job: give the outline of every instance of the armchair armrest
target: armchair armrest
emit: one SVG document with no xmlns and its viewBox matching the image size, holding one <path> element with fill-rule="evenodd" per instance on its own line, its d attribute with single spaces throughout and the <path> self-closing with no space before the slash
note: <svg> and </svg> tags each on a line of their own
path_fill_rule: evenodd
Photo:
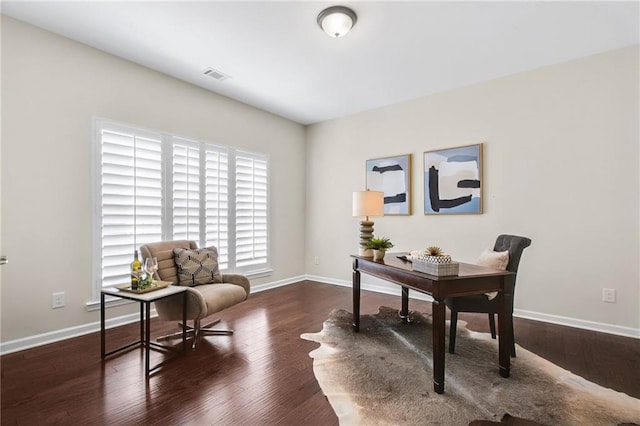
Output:
<svg viewBox="0 0 640 426">
<path fill-rule="evenodd" d="M 222 279 L 223 283 L 234 284 L 243 287 L 248 297 L 250 293 L 250 281 L 246 276 L 238 274 L 223 274 Z"/>
</svg>

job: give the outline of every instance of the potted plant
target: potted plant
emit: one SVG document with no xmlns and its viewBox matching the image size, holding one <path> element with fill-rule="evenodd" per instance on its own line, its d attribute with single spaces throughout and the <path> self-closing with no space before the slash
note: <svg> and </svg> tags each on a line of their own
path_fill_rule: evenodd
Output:
<svg viewBox="0 0 640 426">
<path fill-rule="evenodd" d="M 379 238 L 374 236 L 367 244 L 367 248 L 373 250 L 373 255 L 374 261 L 382 260 L 384 257 L 386 251 L 395 246 L 391 242 L 389 238 L 383 237 Z"/>
<path fill-rule="evenodd" d="M 451 263 L 451 256 L 444 253 L 440 247 L 436 246 L 430 246 L 425 249 L 423 261 L 424 260 L 428 262 L 439 264 L 444 263 Z"/>
</svg>

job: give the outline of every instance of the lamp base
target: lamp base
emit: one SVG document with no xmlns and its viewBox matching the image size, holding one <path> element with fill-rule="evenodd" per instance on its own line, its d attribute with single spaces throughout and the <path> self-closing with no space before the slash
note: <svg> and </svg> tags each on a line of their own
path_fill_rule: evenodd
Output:
<svg viewBox="0 0 640 426">
<path fill-rule="evenodd" d="M 372 239 L 373 235 L 373 228 L 374 222 L 369 220 L 364 220 L 360 222 L 360 244 L 359 255 L 365 257 L 373 257 L 373 251 L 367 248 L 368 241 Z"/>
</svg>

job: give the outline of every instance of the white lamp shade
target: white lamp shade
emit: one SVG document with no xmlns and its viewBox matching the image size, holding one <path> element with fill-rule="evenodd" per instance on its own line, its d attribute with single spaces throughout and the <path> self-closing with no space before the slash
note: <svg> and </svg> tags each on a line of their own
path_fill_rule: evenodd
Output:
<svg viewBox="0 0 640 426">
<path fill-rule="evenodd" d="M 358 191 L 353 193 L 353 216 L 384 216 L 384 193 L 379 191 Z"/>
</svg>

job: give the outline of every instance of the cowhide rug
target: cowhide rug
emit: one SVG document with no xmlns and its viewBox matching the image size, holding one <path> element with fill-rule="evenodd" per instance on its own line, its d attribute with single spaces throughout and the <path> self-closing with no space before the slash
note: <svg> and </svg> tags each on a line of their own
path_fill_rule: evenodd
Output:
<svg viewBox="0 0 640 426">
<path fill-rule="evenodd" d="M 305 333 L 301 338 L 320 343 L 320 347 L 312 352 L 314 374 L 338 417 L 341 425 L 452 425 L 489 424 L 482 421 L 504 422 L 501 424 L 586 425 L 640 424 L 640 401 L 625 394 L 598 386 L 554 365 L 521 347 L 517 347 L 517 358 L 512 358 L 511 377 L 507 379 L 498 376 L 497 342 L 485 333 L 474 333 L 459 325 L 455 354 L 446 353 L 445 394 L 438 395 L 432 389 L 432 341 L 430 317 L 412 312 L 413 324 L 402 324 L 395 309 L 381 307 L 377 315 L 362 315 L 360 334 L 352 331 L 352 314 L 342 310 L 332 312 L 319 333 Z"/>
</svg>

